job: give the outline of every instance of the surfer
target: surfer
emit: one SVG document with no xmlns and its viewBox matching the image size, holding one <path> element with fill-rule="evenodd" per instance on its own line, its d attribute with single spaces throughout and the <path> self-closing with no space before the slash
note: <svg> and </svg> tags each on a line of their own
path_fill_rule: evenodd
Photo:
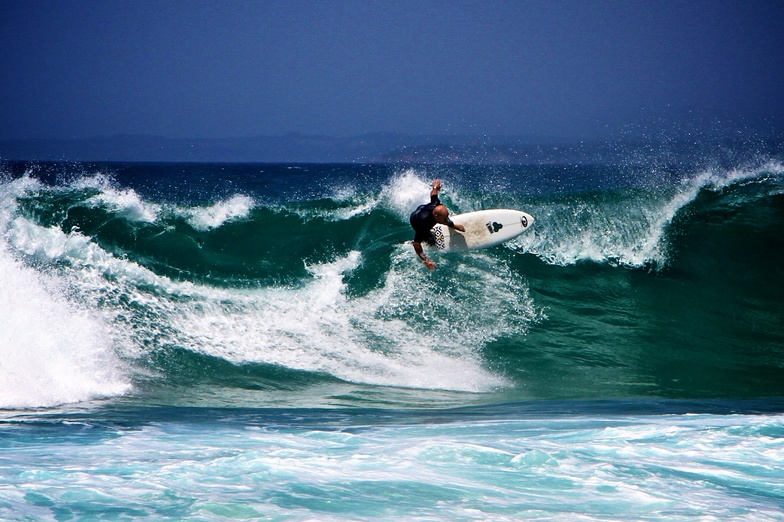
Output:
<svg viewBox="0 0 784 522">
<path fill-rule="evenodd" d="M 423 241 L 431 245 L 436 244 L 431 230 L 435 225 L 439 223 L 465 233 L 465 226 L 453 223 L 449 216 L 449 210 L 439 201 L 438 194 L 442 186 L 440 180 L 436 179 L 433 183 L 430 195 L 431 201 L 427 204 L 420 205 L 410 216 L 410 223 L 415 231 L 415 235 L 413 243 L 414 250 L 423 261 L 426 267 L 430 270 L 435 270 L 436 264 L 430 259 L 426 255 L 422 246 Z"/>
</svg>

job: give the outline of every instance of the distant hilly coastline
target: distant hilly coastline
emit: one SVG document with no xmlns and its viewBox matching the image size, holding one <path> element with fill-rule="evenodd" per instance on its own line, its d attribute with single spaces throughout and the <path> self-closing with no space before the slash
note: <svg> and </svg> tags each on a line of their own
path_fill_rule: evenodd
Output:
<svg viewBox="0 0 784 522">
<path fill-rule="evenodd" d="M 230 162 L 329 163 L 368 163 L 384 161 L 403 161 L 404 156 L 412 154 L 419 160 L 429 161 L 427 151 L 446 147 L 461 148 L 493 147 L 511 144 L 553 143 L 559 140 L 516 137 L 493 137 L 458 135 L 439 135 L 419 136 L 397 133 L 373 133 L 347 137 L 334 137 L 318 135 L 291 134 L 240 138 L 188 139 L 138 135 L 119 135 L 89 138 L 55 139 L 0 140 L 0 159 L 10 160 L 67 161 Z"/>
<path fill-rule="evenodd" d="M 487 164 L 495 165 L 514 164 L 542 165 L 565 164 L 604 164 L 622 161 L 632 164 L 661 163 L 693 163 L 705 160 L 705 150 L 712 151 L 712 161 L 739 162 L 738 151 L 749 154 L 749 150 L 770 157 L 784 158 L 784 138 L 753 139 L 753 147 L 749 147 L 749 139 L 707 138 L 672 139 L 656 141 L 580 141 L 551 137 L 461 135 L 412 135 L 396 133 L 372 133 L 347 138 L 297 134 L 217 139 L 190 139 L 135 135 L 122 135 L 88 138 L 62 139 L 0 139 L 0 161 L 182 162 L 337 163 Z"/>
</svg>

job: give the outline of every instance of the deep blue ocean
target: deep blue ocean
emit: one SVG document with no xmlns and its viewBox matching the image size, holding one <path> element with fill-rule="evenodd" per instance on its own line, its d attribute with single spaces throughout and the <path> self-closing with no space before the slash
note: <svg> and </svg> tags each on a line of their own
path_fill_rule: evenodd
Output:
<svg viewBox="0 0 784 522">
<path fill-rule="evenodd" d="M 784 161 L 759 156 L 742 162 L 693 165 L 631 162 L 597 166 L 545 166 L 0 163 L 0 520 L 444 520 L 784 520 Z M 413 253 L 408 215 L 427 198 L 434 177 L 445 184 L 440 197 L 453 214 L 495 207 L 523 209 L 537 220 L 527 232 L 505 245 L 464 254 L 432 254 L 439 268 L 431 274 Z"/>
</svg>

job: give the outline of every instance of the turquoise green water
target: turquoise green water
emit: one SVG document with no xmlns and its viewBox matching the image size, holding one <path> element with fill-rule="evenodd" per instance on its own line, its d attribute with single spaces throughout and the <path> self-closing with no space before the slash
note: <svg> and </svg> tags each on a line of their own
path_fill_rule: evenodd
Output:
<svg viewBox="0 0 784 522">
<path fill-rule="evenodd" d="M 285 520 L 432 519 L 698 519 L 708 512 L 722 519 L 776 520 L 782 508 L 781 396 L 784 377 L 784 279 L 780 257 L 784 249 L 784 180 L 780 163 L 767 161 L 729 169 L 635 169 L 628 167 L 413 167 L 352 165 L 6 164 L 0 190 L 0 321 L 2 361 L 0 368 L 0 515 L 9 519 L 201 519 L 267 518 Z M 445 183 L 442 198 L 454 213 L 494 207 L 522 208 L 537 219 L 531 230 L 504 246 L 465 254 L 437 255 L 438 270 L 430 274 L 414 256 L 407 214 L 427 198 L 429 182 L 439 176 Z"/>
</svg>

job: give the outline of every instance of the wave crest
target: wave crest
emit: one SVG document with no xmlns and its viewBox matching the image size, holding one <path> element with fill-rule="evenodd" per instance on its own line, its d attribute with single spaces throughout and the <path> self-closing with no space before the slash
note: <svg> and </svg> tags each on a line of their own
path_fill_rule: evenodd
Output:
<svg viewBox="0 0 784 522">
<path fill-rule="evenodd" d="M 706 171 L 684 179 L 679 184 L 643 189 L 628 189 L 588 194 L 581 194 L 545 200 L 532 204 L 530 211 L 537 219 L 537 226 L 508 244 L 510 248 L 523 253 L 532 253 L 552 265 L 566 266 L 586 261 L 631 267 L 663 267 L 669 265 L 670 227 L 676 217 L 692 206 L 703 192 L 718 193 L 730 187 L 751 183 L 761 183 L 772 179 L 776 181 L 773 193 L 781 193 L 780 179 L 784 169 L 780 163 L 770 163 L 760 167 L 722 171 Z M 754 198 L 767 195 L 771 191 L 763 190 L 744 203 L 749 205 Z"/>
</svg>

